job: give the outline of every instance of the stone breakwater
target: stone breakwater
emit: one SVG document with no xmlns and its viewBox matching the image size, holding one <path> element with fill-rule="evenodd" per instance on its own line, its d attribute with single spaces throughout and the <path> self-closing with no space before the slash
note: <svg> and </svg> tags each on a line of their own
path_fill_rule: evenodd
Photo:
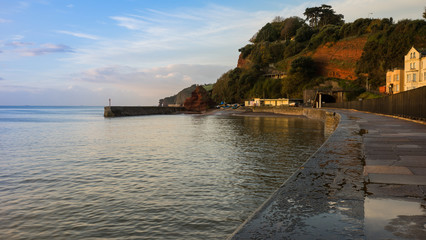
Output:
<svg viewBox="0 0 426 240">
<path fill-rule="evenodd" d="M 104 117 L 115 117 L 136 116 L 147 115 L 168 114 L 173 114 L 182 113 L 186 110 L 182 107 L 157 107 L 135 106 L 107 106 L 105 107 L 104 108 Z"/>
<path fill-rule="evenodd" d="M 314 109 L 290 108 L 275 109 L 269 108 L 258 108 L 253 111 L 264 112 L 273 112 L 278 114 L 303 115 L 309 118 L 321 120 L 325 123 L 325 128 L 333 133 L 316 153 L 311 156 L 290 178 L 231 235 L 228 239 L 353 239 L 364 238 L 363 225 L 364 211 L 363 213 L 364 195 L 362 141 L 359 127 L 346 116 L 322 110 Z"/>
<path fill-rule="evenodd" d="M 324 122 L 325 126 L 325 132 L 327 136 L 331 135 L 337 127 L 340 121 L 340 115 L 333 112 L 316 109 L 310 108 L 288 107 L 255 107 L 251 109 L 254 112 L 265 112 L 277 114 L 289 115 L 293 115 L 304 116 L 311 119 L 315 119 Z"/>
</svg>

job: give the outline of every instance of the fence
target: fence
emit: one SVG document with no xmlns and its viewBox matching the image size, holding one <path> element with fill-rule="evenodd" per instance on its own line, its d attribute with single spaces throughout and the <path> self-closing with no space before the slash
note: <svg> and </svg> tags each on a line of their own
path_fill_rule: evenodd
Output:
<svg viewBox="0 0 426 240">
<path fill-rule="evenodd" d="M 362 111 L 385 114 L 390 115 L 394 115 L 409 118 L 426 121 L 426 86 L 419 88 L 383 97 L 384 98 L 370 99 L 360 101 L 356 101 L 337 103 L 327 103 L 323 107 L 354 109 Z"/>
</svg>

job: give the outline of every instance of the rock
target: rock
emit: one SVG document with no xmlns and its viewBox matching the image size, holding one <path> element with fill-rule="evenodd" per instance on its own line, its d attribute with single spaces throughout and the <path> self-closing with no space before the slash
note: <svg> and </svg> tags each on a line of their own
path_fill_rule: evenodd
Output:
<svg viewBox="0 0 426 240">
<path fill-rule="evenodd" d="M 201 86 L 197 86 L 195 90 L 192 92 L 191 97 L 187 98 L 184 103 L 184 105 L 185 109 L 189 111 L 202 112 L 208 110 L 212 105 L 213 107 L 214 103 L 209 96 L 208 92 Z"/>
<path fill-rule="evenodd" d="M 238 68 L 249 69 L 251 66 L 252 65 L 250 60 L 247 58 L 243 58 L 242 54 L 240 54 L 239 57 L 237 65 Z"/>
<path fill-rule="evenodd" d="M 367 37 L 358 37 L 358 38 L 342 40 L 332 44 L 330 43 L 324 44 L 318 47 L 314 52 L 309 54 L 315 62 L 319 65 L 321 70 L 320 75 L 325 77 L 345 79 L 350 80 L 354 80 L 358 78 L 355 72 L 356 68 L 356 64 L 360 59 L 362 55 L 364 47 L 367 41 Z"/>
<path fill-rule="evenodd" d="M 187 98 L 190 97 L 192 92 L 196 89 L 196 85 L 195 84 L 191 86 L 180 91 L 178 94 L 168 97 L 159 100 L 159 106 L 165 107 L 170 106 L 183 106 L 184 103 Z"/>
</svg>

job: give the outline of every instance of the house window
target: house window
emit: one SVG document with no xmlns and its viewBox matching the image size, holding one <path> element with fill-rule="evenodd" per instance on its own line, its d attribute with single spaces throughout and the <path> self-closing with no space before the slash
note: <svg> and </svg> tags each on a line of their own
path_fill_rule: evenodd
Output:
<svg viewBox="0 0 426 240">
<path fill-rule="evenodd" d="M 412 78 L 413 82 L 416 82 L 416 73 L 413 73 L 413 80 Z"/>
<path fill-rule="evenodd" d="M 415 56 L 415 52 L 413 52 L 413 58 L 417 58 Z"/>
<path fill-rule="evenodd" d="M 399 75 L 396 75 L 396 80 L 399 81 Z"/>
<path fill-rule="evenodd" d="M 414 53 L 410 53 L 410 59 L 414 58 L 413 57 L 412 54 Z"/>
<path fill-rule="evenodd" d="M 424 76 L 423 80 L 425 80 L 426 82 L 426 72 L 424 72 Z"/>
<path fill-rule="evenodd" d="M 407 74 L 407 82 L 410 82 L 411 81 L 411 77 L 410 79 L 411 75 L 409 74 Z"/>
<path fill-rule="evenodd" d="M 400 85 L 396 84 L 396 92 L 399 92 L 399 86 Z"/>
<path fill-rule="evenodd" d="M 417 68 L 416 67 L 415 65 L 417 64 L 413 63 L 413 68 Z"/>
</svg>

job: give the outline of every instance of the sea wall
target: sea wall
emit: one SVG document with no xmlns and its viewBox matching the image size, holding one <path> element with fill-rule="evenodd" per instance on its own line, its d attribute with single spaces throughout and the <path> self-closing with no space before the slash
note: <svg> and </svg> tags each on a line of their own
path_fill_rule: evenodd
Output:
<svg viewBox="0 0 426 240">
<path fill-rule="evenodd" d="M 277 114 L 290 115 L 295 115 L 304 116 L 311 119 L 315 119 L 324 122 L 325 126 L 325 131 L 328 135 L 332 133 L 337 127 L 340 121 L 340 115 L 332 111 L 328 111 L 321 109 L 308 108 L 294 107 L 289 107 L 284 106 L 284 107 L 252 107 L 253 112 L 269 112 Z"/>
<path fill-rule="evenodd" d="M 142 106 L 144 107 L 138 106 L 107 106 L 105 107 L 104 108 L 104 117 L 114 117 L 135 116 L 148 115 L 167 114 L 171 114 L 182 113 L 185 109 L 182 107 L 150 107 Z"/>
<path fill-rule="evenodd" d="M 309 118 L 320 120 L 333 129 L 333 133 L 326 141 L 308 160 L 242 224 L 227 239 L 335 239 L 362 239 L 364 234 L 363 224 L 364 214 L 361 210 L 364 203 L 364 199 L 362 143 L 359 126 L 351 119 L 344 115 L 321 109 L 310 109 L 297 108 L 276 110 L 276 113 L 297 115 L 303 115 Z M 269 113 L 272 109 L 264 109 Z M 258 113 L 263 109 L 257 109 Z"/>
</svg>

